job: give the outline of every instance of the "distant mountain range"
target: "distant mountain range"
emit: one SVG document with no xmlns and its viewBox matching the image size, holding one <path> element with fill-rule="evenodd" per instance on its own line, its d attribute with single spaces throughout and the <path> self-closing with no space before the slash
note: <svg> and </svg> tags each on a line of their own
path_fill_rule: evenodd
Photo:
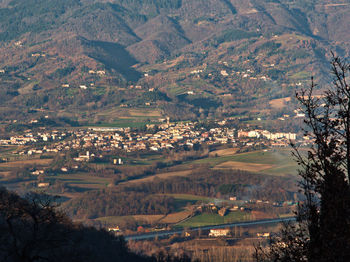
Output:
<svg viewBox="0 0 350 262">
<path fill-rule="evenodd" d="M 311 75 L 315 75 L 318 82 L 325 83 L 329 80 L 329 61 L 332 51 L 343 57 L 348 57 L 350 49 L 350 3 L 345 0 L 333 1 L 327 0 L 131 0 L 0 0 L 0 98 L 0 118 L 3 119 L 52 114 L 96 122 L 117 119 L 120 115 L 107 113 L 118 107 L 123 117 L 131 117 L 130 109 L 145 109 L 151 117 L 168 115 L 174 118 L 216 117 L 248 114 L 282 114 L 287 108 L 271 105 L 271 100 L 292 96 L 296 88 L 307 85 Z"/>
</svg>

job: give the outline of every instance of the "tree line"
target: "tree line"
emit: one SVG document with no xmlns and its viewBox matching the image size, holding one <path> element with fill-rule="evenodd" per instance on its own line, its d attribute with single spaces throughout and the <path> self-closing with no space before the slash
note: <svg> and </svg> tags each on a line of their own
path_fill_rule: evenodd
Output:
<svg viewBox="0 0 350 262">
<path fill-rule="evenodd" d="M 156 195 L 151 195 L 141 192 L 125 192 L 113 189 L 108 190 L 94 191 L 85 192 L 81 197 L 72 200 L 64 205 L 64 210 L 73 217 L 78 218 L 94 218 L 108 216 L 144 215 L 143 214 L 151 215 L 160 214 L 165 215 L 175 210 L 175 201 L 172 197 Z"/>
</svg>

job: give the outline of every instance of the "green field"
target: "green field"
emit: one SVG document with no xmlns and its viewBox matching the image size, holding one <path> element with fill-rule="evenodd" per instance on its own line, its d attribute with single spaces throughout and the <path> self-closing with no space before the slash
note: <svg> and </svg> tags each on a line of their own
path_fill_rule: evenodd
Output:
<svg viewBox="0 0 350 262">
<path fill-rule="evenodd" d="M 174 197 L 175 201 L 175 211 L 178 212 L 182 211 L 184 210 L 186 206 L 196 204 L 198 201 L 207 203 L 208 201 L 209 203 L 210 198 L 206 197 L 202 197 L 193 195 L 185 194 L 168 194 L 166 195 Z"/>
<path fill-rule="evenodd" d="M 186 89 L 179 86 L 173 85 L 174 86 L 169 86 L 168 89 L 171 94 L 176 96 L 187 92 L 187 90 Z"/>
<path fill-rule="evenodd" d="M 242 221 L 249 220 L 250 216 L 248 213 L 243 212 L 239 211 L 234 211 L 236 212 L 232 212 L 227 215 L 223 217 L 217 214 L 203 213 L 178 224 L 177 227 L 197 227 L 201 226 L 214 225 L 232 223 Z"/>
<path fill-rule="evenodd" d="M 238 154 L 232 157 L 232 161 L 261 164 L 270 164 L 275 166 L 269 169 L 264 170 L 263 173 L 275 175 L 292 174 L 297 174 L 297 169 L 298 167 L 296 161 L 294 160 L 290 149 L 281 149 L 277 150 L 269 150 L 265 152 L 263 151 L 258 151 L 240 154 Z"/>
<path fill-rule="evenodd" d="M 309 79 L 311 75 L 310 73 L 305 71 L 300 71 L 302 72 L 298 72 L 291 76 L 292 79 Z"/>
<path fill-rule="evenodd" d="M 237 154 L 233 156 L 232 156 L 231 160 L 234 161 L 251 163 L 266 164 L 289 164 L 295 161 L 292 159 L 291 150 L 286 149 L 286 150 L 281 149 L 279 150 L 273 150 L 269 149 L 268 151 L 257 151 L 245 153 Z"/>
<path fill-rule="evenodd" d="M 257 169 L 256 172 L 275 175 L 297 174 L 297 164 L 293 158 L 290 149 L 270 149 L 267 151 L 257 151 L 245 153 L 241 153 L 227 156 L 211 157 L 206 158 L 189 162 L 184 165 L 189 166 L 195 164 L 209 164 L 213 168 L 218 165 L 229 161 L 240 162 L 242 166 L 233 166 L 232 169 L 240 169 L 244 170 L 244 164 L 259 164 L 270 165 L 272 166 L 261 171 Z"/>
<path fill-rule="evenodd" d="M 155 162 L 164 160 L 164 157 L 161 155 L 157 153 L 142 153 L 144 154 L 140 154 L 137 158 L 133 157 L 134 156 L 124 158 L 124 162 L 126 162 L 130 165 L 140 165 L 142 166 L 147 165 L 151 165 Z"/>
<path fill-rule="evenodd" d="M 93 189 L 106 188 L 111 181 L 111 179 L 107 178 L 100 177 L 88 175 L 89 174 L 80 173 L 76 173 L 78 174 L 61 174 L 50 179 L 55 180 L 59 180 L 70 185 L 70 186 L 85 189 Z"/>
</svg>

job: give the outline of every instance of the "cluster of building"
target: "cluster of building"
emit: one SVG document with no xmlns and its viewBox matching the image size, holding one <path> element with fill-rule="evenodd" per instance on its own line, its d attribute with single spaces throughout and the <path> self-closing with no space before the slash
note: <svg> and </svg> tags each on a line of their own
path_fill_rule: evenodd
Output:
<svg viewBox="0 0 350 262">
<path fill-rule="evenodd" d="M 48 132 L 39 132 L 35 134 L 31 131 L 29 130 L 22 135 L 13 136 L 8 139 L 1 139 L 0 141 L 0 145 L 25 145 L 34 144 L 38 142 L 46 142 L 51 141 L 62 140 L 66 138 L 67 134 L 66 132 L 61 132 L 56 130 Z"/>
<path fill-rule="evenodd" d="M 130 128 L 95 128 L 65 131 L 61 131 L 39 132 L 35 134 L 29 131 L 22 135 L 14 136 L 9 139 L 0 140 L 0 145 L 33 145 L 33 149 L 27 150 L 27 152 L 18 152 L 22 154 L 26 153 L 30 154 L 48 152 L 58 152 L 63 150 L 78 149 L 87 150 L 90 148 L 95 148 L 102 151 L 108 151 L 117 149 L 124 150 L 128 152 L 143 150 L 160 151 L 164 149 L 171 149 L 177 147 L 192 147 L 198 144 L 215 144 L 238 143 L 245 145 L 251 145 L 264 143 L 271 146 L 274 143 L 280 146 L 288 146 L 290 140 L 294 140 L 297 138 L 295 133 L 273 133 L 266 130 L 254 130 L 246 131 L 220 126 L 221 122 L 219 123 L 218 127 L 209 129 L 201 128 L 196 128 L 196 123 L 191 122 L 185 123 L 168 123 L 157 126 L 151 125 L 147 132 L 135 132 L 130 130 Z M 84 155 L 80 157 L 79 161 L 89 160 L 90 156 Z M 39 143 L 47 142 L 41 149 L 36 146 Z"/>
<path fill-rule="evenodd" d="M 281 139 L 296 140 L 296 133 L 285 133 L 281 132 L 273 133 L 267 130 L 258 130 L 244 131 L 240 130 L 239 132 L 238 130 L 238 138 L 245 137 L 255 138 L 259 138 L 263 137 L 269 140 L 277 140 Z"/>
</svg>

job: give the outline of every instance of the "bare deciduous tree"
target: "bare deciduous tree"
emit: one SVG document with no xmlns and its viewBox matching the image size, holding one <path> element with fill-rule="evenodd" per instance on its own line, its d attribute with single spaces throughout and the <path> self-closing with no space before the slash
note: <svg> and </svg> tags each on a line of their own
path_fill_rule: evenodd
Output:
<svg viewBox="0 0 350 262">
<path fill-rule="evenodd" d="M 285 226 L 281 233 L 280 237 L 273 239 L 269 247 L 265 248 L 259 247 L 255 255 L 257 261 L 350 261 L 350 185 L 349 181 L 350 175 L 350 88 L 347 81 L 350 73 L 350 65 L 333 55 L 332 66 L 333 82 L 330 88 L 319 95 L 315 95 L 315 85 L 313 80 L 310 88 L 302 91 L 296 95 L 301 105 L 301 109 L 305 115 L 305 135 L 310 137 L 313 142 L 307 152 L 294 146 L 294 154 L 299 165 L 300 185 L 305 197 L 304 201 L 300 204 L 297 213 L 297 224 Z"/>
</svg>

